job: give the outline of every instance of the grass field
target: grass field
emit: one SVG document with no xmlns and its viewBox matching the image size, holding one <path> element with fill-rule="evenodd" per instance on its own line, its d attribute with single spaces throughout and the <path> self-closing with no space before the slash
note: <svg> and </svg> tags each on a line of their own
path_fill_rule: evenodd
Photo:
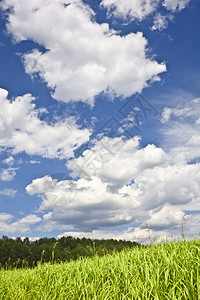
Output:
<svg viewBox="0 0 200 300">
<path fill-rule="evenodd" d="M 91 259 L 81 259 L 77 261 L 72 261 L 68 263 L 54 264 L 47 263 L 43 265 L 40 265 L 33 269 L 0 270 L 0 299 L 69 299 L 102 299 L 102 300 L 115 299 L 200 299 L 200 239 L 194 239 L 189 241 L 183 241 L 157 244 L 144 248 L 136 248 L 132 250 L 125 250 L 120 253 L 101 257 L 95 257 Z"/>
</svg>

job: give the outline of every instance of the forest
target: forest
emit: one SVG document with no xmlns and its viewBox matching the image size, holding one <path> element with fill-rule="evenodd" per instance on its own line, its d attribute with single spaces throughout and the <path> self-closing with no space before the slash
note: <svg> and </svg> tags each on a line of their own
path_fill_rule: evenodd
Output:
<svg viewBox="0 0 200 300">
<path fill-rule="evenodd" d="M 14 239 L 3 236 L 0 240 L 0 268 L 12 269 L 13 268 L 19 268 L 34 267 L 38 265 L 38 263 L 51 262 L 68 262 L 71 260 L 75 260 L 82 257 L 104 256 L 104 255 L 122 251 L 124 249 L 130 249 L 137 246 L 141 247 L 141 245 L 135 242 L 120 240 L 109 239 L 107 240 L 99 240 L 97 239 L 93 240 L 89 238 L 76 238 L 69 236 L 58 239 L 52 238 L 41 238 L 35 241 L 30 241 L 27 237 L 23 239 L 19 237 Z"/>
</svg>

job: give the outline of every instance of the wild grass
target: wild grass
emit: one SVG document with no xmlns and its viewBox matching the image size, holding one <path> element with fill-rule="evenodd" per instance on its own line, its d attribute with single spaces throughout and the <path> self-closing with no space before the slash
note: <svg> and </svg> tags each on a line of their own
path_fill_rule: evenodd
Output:
<svg viewBox="0 0 200 300">
<path fill-rule="evenodd" d="M 184 240 L 177 242 L 172 242 L 157 244 L 153 244 L 149 247 L 141 248 L 136 247 L 132 250 L 123 250 L 122 252 L 102 257 L 86 258 L 66 263 L 54 264 L 49 263 L 41 264 L 33 269 L 28 269 L 0 270 L 0 299 L 44 299 L 48 300 L 53 299 L 94 299 L 98 300 L 123 299 L 156 299 L 160 300 L 165 299 L 190 299 L 200 299 L 200 239 L 193 239 L 191 240 Z"/>
</svg>

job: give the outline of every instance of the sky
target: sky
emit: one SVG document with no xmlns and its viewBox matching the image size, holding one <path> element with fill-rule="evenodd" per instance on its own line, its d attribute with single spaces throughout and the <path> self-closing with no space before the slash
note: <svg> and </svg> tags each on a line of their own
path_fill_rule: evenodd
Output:
<svg viewBox="0 0 200 300">
<path fill-rule="evenodd" d="M 0 236 L 31 238 L 72 236 L 76 237 L 125 239 L 147 244 L 149 236 L 157 240 L 180 238 L 183 223 L 185 237 L 198 237 L 200 230 L 200 36 L 200 2 L 196 0 L 68 0 L 0 0 Z"/>
</svg>

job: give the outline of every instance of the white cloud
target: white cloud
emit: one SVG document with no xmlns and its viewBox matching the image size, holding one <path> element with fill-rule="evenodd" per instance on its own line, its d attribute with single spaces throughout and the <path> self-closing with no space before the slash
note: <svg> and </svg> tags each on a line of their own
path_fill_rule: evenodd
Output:
<svg viewBox="0 0 200 300">
<path fill-rule="evenodd" d="M 30 214 L 26 216 L 21 219 L 17 220 L 18 225 L 19 224 L 26 225 L 31 225 L 37 223 L 41 221 L 41 218 L 36 215 L 32 214 Z"/>
<path fill-rule="evenodd" d="M 52 217 L 52 212 L 48 212 L 50 213 L 43 215 L 43 220 L 46 221 L 50 220 Z"/>
<path fill-rule="evenodd" d="M 166 123 L 170 120 L 172 113 L 172 109 L 167 107 L 165 107 L 162 113 L 161 123 L 164 123 L 162 124 Z"/>
<path fill-rule="evenodd" d="M 160 0 L 144 0 L 146 1 L 138 0 L 103 0 L 101 3 L 102 6 L 108 9 L 108 13 L 110 14 L 112 13 L 115 17 L 119 17 L 125 19 L 129 19 L 133 20 L 137 19 L 141 21 L 156 10 L 158 4 L 159 4 Z"/>
<path fill-rule="evenodd" d="M 179 11 L 183 9 L 189 4 L 190 0 L 166 0 L 163 2 L 163 6 L 168 10 L 177 11 Z"/>
<path fill-rule="evenodd" d="M 196 120 L 196 125 L 200 125 L 200 118 Z"/>
<path fill-rule="evenodd" d="M 151 29 L 154 30 L 158 30 L 160 31 L 167 28 L 168 26 L 169 19 L 171 21 L 173 21 L 173 15 L 163 15 L 160 13 L 158 13 L 154 16 L 153 25 Z"/>
<path fill-rule="evenodd" d="M 167 204 L 163 206 L 160 210 L 155 209 L 155 211 L 151 211 L 150 214 L 150 218 L 145 222 L 148 228 L 149 227 L 152 231 L 152 229 L 157 230 L 165 230 L 165 232 L 168 228 L 175 227 L 179 226 L 184 215 L 184 212 L 182 211 L 178 208 L 167 203 Z M 145 224 L 142 226 L 145 227 Z"/>
<path fill-rule="evenodd" d="M 36 194 L 34 193 L 40 194 L 46 191 L 51 190 L 52 190 L 57 183 L 57 179 L 53 179 L 49 176 L 46 176 L 42 178 L 38 178 L 32 181 L 31 185 L 29 185 L 26 187 L 26 191 L 27 191 L 29 195 L 31 195 Z"/>
<path fill-rule="evenodd" d="M 40 155 L 49 158 L 65 158 L 72 157 L 74 149 L 89 139 L 90 133 L 88 129 L 81 129 L 76 123 L 75 119 L 71 117 L 62 120 L 58 120 L 50 124 L 40 119 L 40 115 L 44 112 L 44 109 L 36 109 L 35 100 L 30 94 L 26 94 L 11 101 L 7 98 L 8 94 L 7 90 L 0 89 L 0 104 L 1 108 L 0 113 L 0 145 L 4 148 L 12 148 L 12 154 L 16 154 L 24 151 L 25 152 L 30 155 Z M 10 168 L 2 172 L 1 178 L 13 177 L 15 172 L 13 168 Z"/>
<path fill-rule="evenodd" d="M 40 239 L 40 237 L 29 237 L 29 241 L 34 242 Z"/>
<path fill-rule="evenodd" d="M 76 181 L 69 180 L 61 181 L 54 180 L 48 176 L 34 180 L 26 189 L 29 195 L 40 194 L 42 201 L 40 208 L 42 210 L 51 210 L 50 220 L 54 222 L 55 227 L 60 224 L 74 227 L 76 229 L 89 231 L 96 230 L 107 227 L 111 227 L 128 224 L 132 224 L 135 222 L 149 223 L 156 232 L 162 229 L 168 230 L 172 227 L 179 224 L 180 219 L 183 215 L 183 208 L 192 203 L 199 203 L 200 199 L 200 164 L 189 165 L 155 166 L 151 168 L 147 168 L 136 175 L 133 183 L 122 187 L 117 191 L 110 190 L 108 183 L 99 178 L 94 176 L 90 179 L 80 179 Z"/>
<path fill-rule="evenodd" d="M 5 164 L 8 164 L 9 166 L 13 165 L 14 161 L 14 158 L 11 156 L 7 157 L 9 158 L 3 160 L 2 162 Z"/>
<path fill-rule="evenodd" d="M 11 214 L 5 213 L 0 213 L 0 223 L 5 222 L 10 222 L 12 220 L 13 216 Z"/>
<path fill-rule="evenodd" d="M 102 0 L 101 5 L 102 7 L 106 8 L 108 12 L 108 16 L 114 15 L 114 17 L 121 18 L 127 21 L 132 21 L 137 20 L 141 21 L 145 19 L 150 15 L 154 15 L 152 30 L 158 30 L 160 31 L 168 27 L 168 22 L 173 20 L 173 15 L 174 13 L 183 9 L 189 4 L 190 0 L 167 0 L 163 1 L 159 0 L 144 0 L 146 1 L 140 0 Z M 160 4 L 167 9 L 166 10 L 170 11 L 170 14 L 166 14 L 166 12 L 160 11 Z"/>
<path fill-rule="evenodd" d="M 17 168 L 12 168 L 10 167 L 6 169 L 0 169 L 0 180 L 3 181 L 9 181 L 13 180 L 16 174 L 16 172 Z"/>
<path fill-rule="evenodd" d="M 178 165 L 179 164 L 188 163 L 192 163 L 195 161 L 200 161 L 200 155 L 199 151 L 200 143 L 200 137 L 199 130 L 193 126 L 192 125 L 184 124 L 179 124 L 178 122 L 174 122 L 172 126 L 166 129 L 167 130 L 163 133 L 164 137 L 162 142 L 163 146 L 163 148 L 167 149 L 168 147 L 168 150 L 167 150 L 172 162 Z"/>
<path fill-rule="evenodd" d="M 197 98 L 193 100 L 188 102 L 186 105 L 181 105 L 179 104 L 174 108 L 165 107 L 162 113 L 161 123 L 165 123 L 169 122 L 172 117 L 179 117 L 190 118 L 188 117 L 195 119 L 196 124 L 198 125 L 199 117 L 200 102 L 200 98 Z"/>
<path fill-rule="evenodd" d="M 12 220 L 14 217 L 10 214 L 4 213 L 0 213 L 0 233 L 5 234 L 18 232 L 20 233 L 24 233 L 30 231 L 30 226 L 35 224 L 41 221 L 41 218 L 33 214 L 28 215 L 14 222 L 12 222 Z"/>
<path fill-rule="evenodd" d="M 135 241 L 139 243 L 146 244 L 150 244 L 150 239 L 153 243 L 155 241 L 159 242 L 168 240 L 169 241 L 180 238 L 180 232 L 176 232 L 172 235 L 166 230 L 155 231 L 153 230 L 149 230 L 145 228 L 136 227 L 134 228 L 131 227 L 126 230 L 120 231 L 112 231 L 94 230 L 90 232 L 74 231 L 70 231 L 62 232 L 64 233 L 58 235 L 58 238 L 61 238 L 63 236 L 71 236 L 77 238 L 81 238 L 86 237 L 84 238 L 99 239 L 110 239 Z"/>
<path fill-rule="evenodd" d="M 23 59 L 26 72 L 31 75 L 38 74 L 47 84 L 50 88 L 54 90 L 53 95 L 55 99 L 67 102 L 72 100 L 77 101 L 81 100 L 90 104 L 94 103 L 94 97 L 103 91 L 126 97 L 137 92 L 141 92 L 143 88 L 147 86 L 149 81 L 153 82 L 159 79 L 158 74 L 166 71 L 166 67 L 164 63 L 159 64 L 154 60 L 147 57 L 147 41 L 143 36 L 141 32 L 135 33 L 131 33 L 125 36 L 121 36 L 110 29 L 108 24 L 99 24 L 94 21 L 95 14 L 88 6 L 79 0 L 70 1 L 71 5 L 64 7 L 64 0 L 48 1 L 41 0 L 33 1 L 20 0 L 16 2 L 15 0 L 3 0 L 2 5 L 3 9 L 12 8 L 8 14 L 8 22 L 7 27 L 9 32 L 13 35 L 17 42 L 24 40 L 33 40 L 46 48 L 45 54 L 36 49 L 29 53 L 24 55 Z M 150 1 L 146 1 L 145 11 L 149 12 L 152 8 Z"/>
<path fill-rule="evenodd" d="M 107 230 L 103 230 L 81 231 L 74 231 L 74 228 L 68 228 L 64 229 L 64 225 L 60 224 L 59 225 L 54 222 L 46 223 L 38 228 L 42 229 L 44 231 L 50 231 L 56 228 L 68 230 L 58 235 L 58 239 L 64 236 L 72 236 L 76 238 L 82 238 L 84 237 L 94 239 L 116 239 L 129 240 L 134 241 L 145 244 L 150 244 L 150 240 L 154 242 L 171 241 L 176 240 L 180 240 L 182 233 L 182 226 L 185 237 L 192 238 L 196 236 L 198 238 L 199 234 L 200 216 L 199 214 L 189 214 L 184 217 L 184 213 L 176 207 L 167 204 L 159 211 L 155 210 L 150 213 L 150 217 L 142 226 L 138 227 L 131 226 L 124 230 L 117 229 L 117 228 L 111 231 Z"/>
<path fill-rule="evenodd" d="M 139 146 L 139 138 L 137 137 L 124 141 L 122 137 L 116 138 L 103 137 L 100 141 L 96 141 L 91 149 L 84 151 L 82 155 L 68 162 L 67 167 L 73 171 L 75 175 L 86 178 L 96 176 L 106 182 L 111 186 L 117 187 L 121 187 L 125 184 L 129 184 L 136 176 L 144 170 L 150 168 L 166 163 L 167 159 L 167 156 L 163 150 L 152 145 L 149 145 L 142 149 Z"/>
<path fill-rule="evenodd" d="M 153 242 L 160 242 L 167 241 L 180 240 L 182 232 L 181 233 L 182 227 L 182 221 L 183 223 L 183 231 L 184 235 L 190 237 L 199 236 L 200 215 L 188 215 L 183 220 L 183 212 L 175 210 L 174 215 L 173 212 L 174 207 L 165 206 L 161 212 L 159 212 L 152 217 L 151 224 L 150 222 L 146 224 L 148 226 L 138 227 L 130 227 L 125 230 L 116 230 L 110 231 L 98 230 L 94 230 L 90 232 L 74 231 L 68 231 L 58 235 L 58 239 L 64 236 L 71 236 L 77 238 L 82 238 L 84 237 L 94 239 L 111 239 L 136 241 L 136 242 L 144 244 L 150 244 L 150 239 L 152 243 Z M 153 218 L 154 220 L 157 218 L 156 227 L 154 231 Z M 159 222 L 161 224 L 160 231 L 158 228 Z M 158 215 L 161 217 L 158 220 Z M 169 214 L 167 213 L 169 208 Z M 161 220 L 163 216 L 164 220 Z M 169 226 L 173 226 L 172 228 Z"/>
<path fill-rule="evenodd" d="M 175 108 L 173 107 L 165 107 L 162 113 L 161 121 L 165 126 L 161 130 L 163 137 L 163 148 L 167 148 L 170 156 L 176 164 L 185 162 L 189 162 L 195 159 L 199 159 L 200 157 L 199 149 L 200 145 L 200 125 L 198 121 L 200 114 L 200 99 L 198 98 L 191 101 L 188 101 L 186 105 L 182 105 L 178 104 Z"/>
<path fill-rule="evenodd" d="M 47 218 L 46 227 L 55 228 L 62 226 L 72 226 L 72 230 L 68 229 L 68 232 L 80 230 L 81 235 L 87 234 L 93 236 L 109 236 L 102 229 L 122 225 L 132 226 L 136 222 L 142 223 L 140 227 L 133 230 L 133 240 L 144 241 L 148 236 L 148 232 L 145 228 L 146 224 L 151 228 L 153 237 L 159 239 L 170 237 L 180 237 L 180 224 L 185 210 L 189 216 L 191 210 L 198 211 L 200 203 L 200 163 L 189 161 L 199 156 L 199 107 L 200 103 L 199 98 L 191 101 L 187 101 L 187 105 L 179 105 L 175 108 L 165 108 L 162 115 L 163 126 L 162 131 L 163 137 L 169 139 L 167 151 L 152 144 L 140 149 L 140 139 L 136 137 L 129 139 L 104 137 L 98 141 L 93 139 L 91 148 L 84 151 L 81 156 L 68 162 L 67 167 L 77 175 L 79 170 L 80 179 L 57 181 L 48 176 L 34 180 L 27 188 L 29 195 L 39 194 L 42 200 L 40 210 L 50 210 L 51 214 Z M 193 234 L 197 234 L 198 217 L 191 217 L 190 223 L 194 230 Z M 187 226 L 186 234 L 192 236 L 191 232 Z M 161 140 L 161 145 L 165 140 Z"/>
<path fill-rule="evenodd" d="M 138 207 L 139 203 L 137 199 L 137 191 L 131 190 L 130 191 L 125 187 L 119 190 L 117 194 L 108 191 L 107 184 L 102 182 L 99 178 L 93 177 L 90 179 L 79 179 L 78 181 L 70 182 L 69 180 L 57 182 L 49 177 L 44 177 L 33 181 L 26 189 L 29 194 L 32 195 L 36 193 L 42 193 L 42 203 L 40 208 L 43 210 L 49 209 L 53 210 L 52 219 L 59 224 L 72 225 L 77 228 L 93 229 L 108 226 L 114 226 L 129 223 L 132 219 L 134 214 L 136 218 L 136 208 Z"/>
<path fill-rule="evenodd" d="M 59 222 L 52 220 L 44 220 L 42 224 L 35 228 L 35 231 L 44 232 L 51 232 L 56 230 L 62 231 L 60 230 L 64 231 L 68 231 L 66 230 L 70 231 L 74 230 L 74 226 L 72 225 L 67 225 L 63 224 L 60 222 Z"/>
<path fill-rule="evenodd" d="M 41 162 L 37 160 L 30 160 L 30 164 L 40 164 Z"/>
<path fill-rule="evenodd" d="M 58 238 L 60 238 L 64 236 L 71 236 L 75 238 L 81 238 L 86 237 L 84 238 L 99 239 L 104 239 L 129 240 L 134 240 L 133 235 L 132 228 L 129 228 L 131 229 L 120 231 L 112 231 L 94 230 L 90 232 L 85 232 L 79 231 L 73 232 L 75 231 L 68 231 L 58 235 Z"/>
<path fill-rule="evenodd" d="M 192 236 L 196 235 L 198 239 L 199 237 L 200 220 L 200 210 L 197 211 L 199 212 L 195 214 L 191 214 L 193 213 L 187 215 L 184 223 L 183 224 L 183 228 L 185 236 Z M 199 205 L 198 208 L 200 207 Z"/>
<path fill-rule="evenodd" d="M 187 204 L 193 201 L 199 201 L 200 189 L 200 164 L 193 164 L 189 165 L 176 165 L 164 167 L 155 167 L 154 169 L 150 169 L 146 170 L 135 179 L 135 185 L 140 192 L 140 198 L 142 202 L 142 207 L 149 210 L 157 208 L 164 205 L 168 203 L 172 205 L 182 205 Z"/>
<path fill-rule="evenodd" d="M 0 190 L 0 195 L 2 195 L 10 197 L 14 197 L 17 191 L 12 189 L 7 189 L 9 188 L 2 190 Z"/>
</svg>

